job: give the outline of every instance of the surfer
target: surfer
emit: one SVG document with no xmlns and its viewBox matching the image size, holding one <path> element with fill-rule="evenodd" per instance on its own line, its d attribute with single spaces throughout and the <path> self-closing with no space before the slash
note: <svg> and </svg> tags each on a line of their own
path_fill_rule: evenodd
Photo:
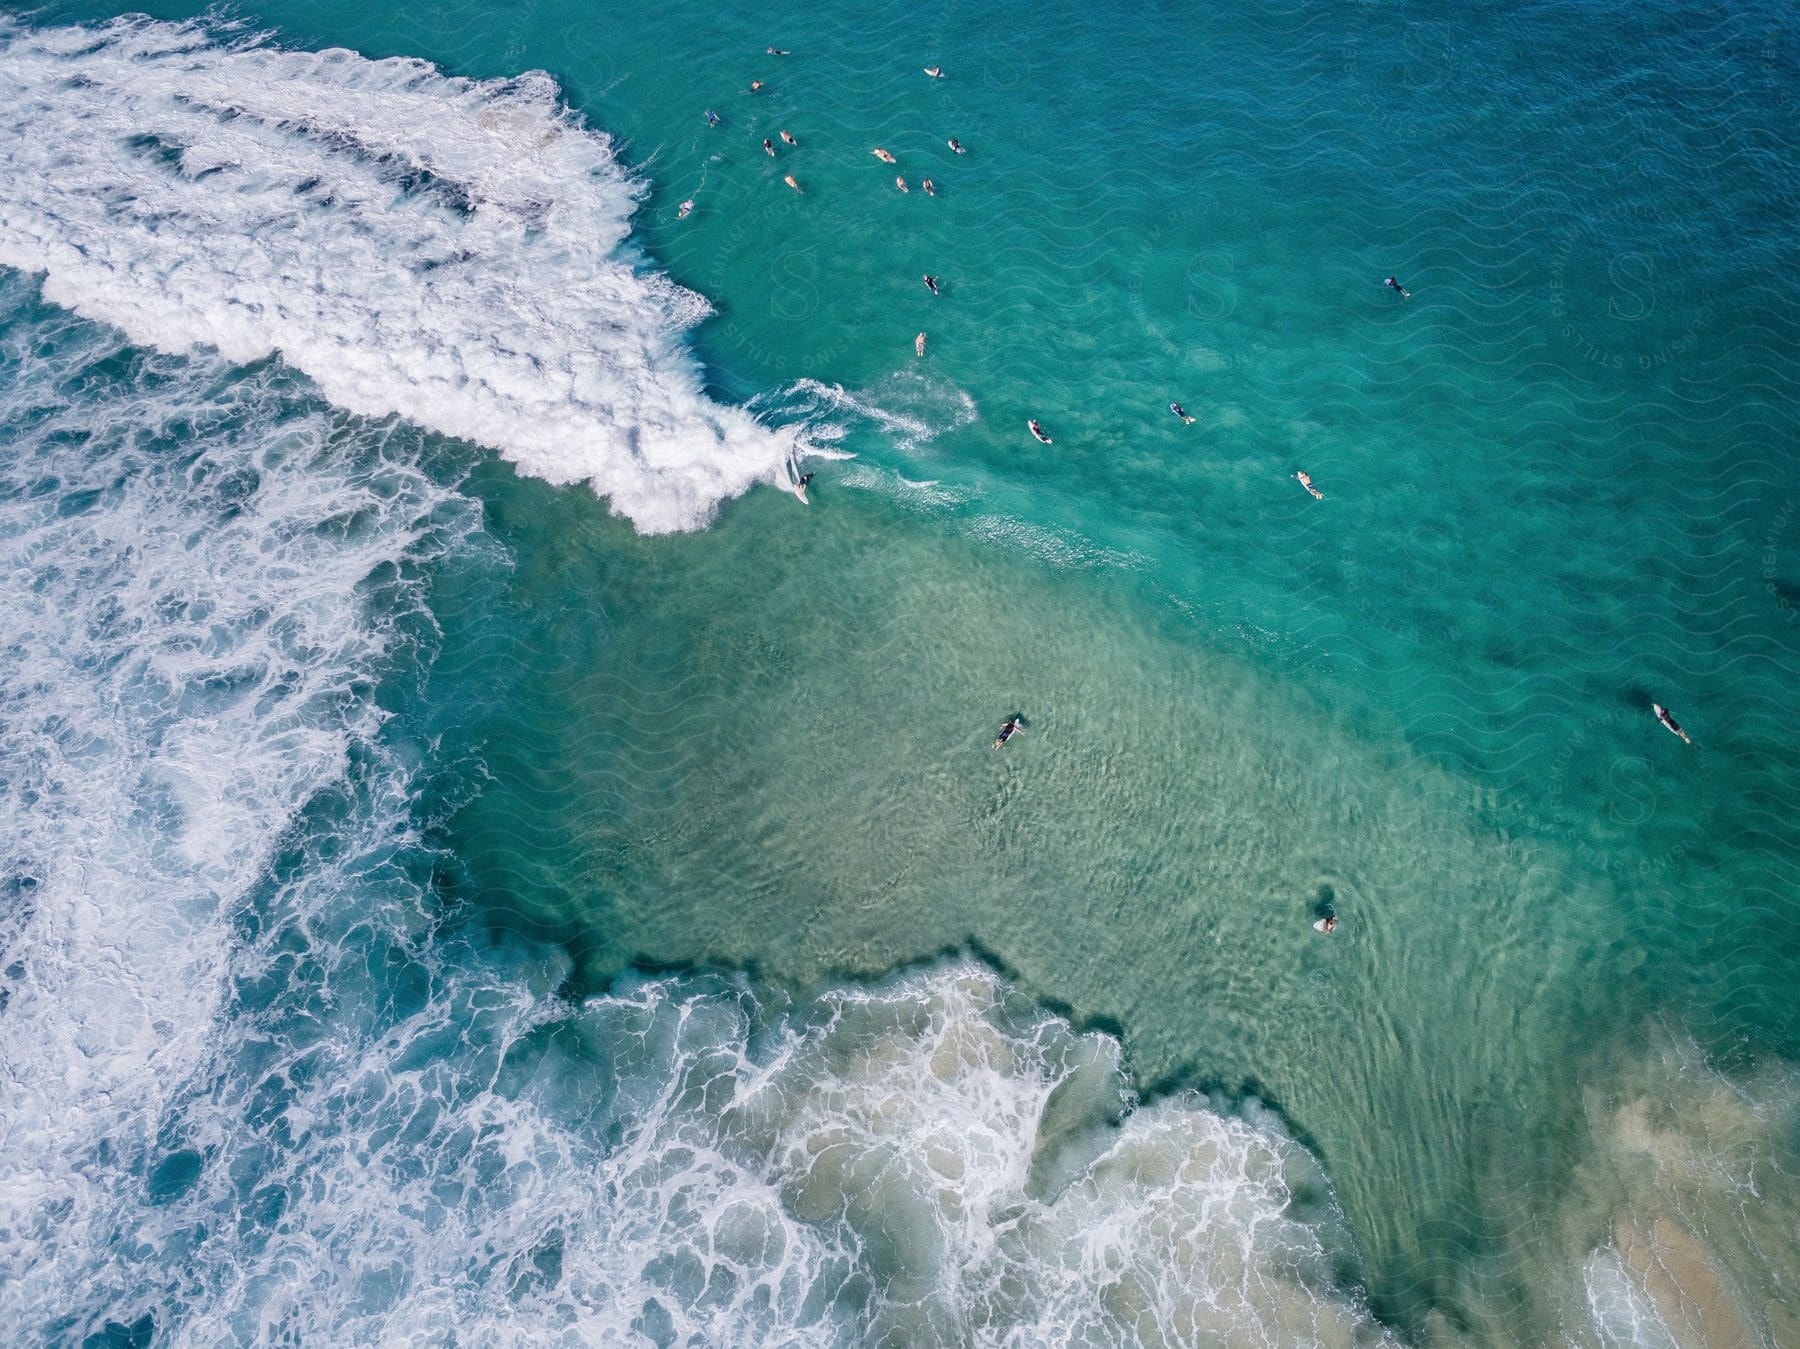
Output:
<svg viewBox="0 0 1800 1349">
<path fill-rule="evenodd" d="M 1315 930 L 1328 935 L 1334 931 L 1337 921 L 1335 915 L 1327 915 L 1314 923 Z"/>
<path fill-rule="evenodd" d="M 938 277 L 926 273 L 923 277 L 923 282 L 926 287 L 934 297 L 939 295 Z"/>
<path fill-rule="evenodd" d="M 802 189 L 796 180 L 794 176 L 790 174 L 785 176 L 783 181 L 797 193 L 802 193 Z"/>
<path fill-rule="evenodd" d="M 785 56 L 791 54 L 788 50 L 778 48 L 770 44 L 766 49 L 768 54 L 776 56 Z"/>
<path fill-rule="evenodd" d="M 800 476 L 796 482 L 795 493 L 804 505 L 809 503 L 807 492 L 808 485 L 815 475 L 809 472 Z"/>
<path fill-rule="evenodd" d="M 926 333 L 922 331 L 915 338 L 915 356 L 921 358 L 925 355 L 926 341 Z"/>
<path fill-rule="evenodd" d="M 1171 412 L 1186 424 L 1193 424 L 1196 420 L 1193 416 L 1186 414 L 1179 402 L 1172 401 L 1169 405 Z"/>
<path fill-rule="evenodd" d="M 678 219 L 685 219 L 691 212 L 695 204 L 693 199 L 687 199 L 680 203 L 678 210 Z"/>
<path fill-rule="evenodd" d="M 1389 276 L 1384 279 L 1383 284 L 1398 293 L 1404 298 L 1411 298 L 1411 292 L 1403 287 L 1394 276 Z"/>
<path fill-rule="evenodd" d="M 897 163 L 895 157 L 883 147 L 876 147 L 870 151 L 871 154 L 886 163 L 892 165 Z"/>
<path fill-rule="evenodd" d="M 759 92 L 763 86 L 763 81 L 756 79 L 751 81 L 748 92 L 753 93 Z"/>
<path fill-rule="evenodd" d="M 965 149 L 957 138 L 952 137 L 947 140 L 948 146 L 958 155 L 966 153 Z"/>
<path fill-rule="evenodd" d="M 773 148 L 773 144 L 771 139 L 765 137 L 761 143 L 766 153 L 771 157 L 775 157 L 776 153 Z"/>
<path fill-rule="evenodd" d="M 1036 419 L 1030 419 L 1028 423 L 1028 428 L 1035 438 L 1046 445 L 1053 444 L 1052 439 L 1045 433 Z"/>
<path fill-rule="evenodd" d="M 798 144 L 797 139 L 787 130 L 784 129 L 779 132 L 780 139 L 789 146 L 797 148 Z"/>
<path fill-rule="evenodd" d="M 1668 731 L 1682 739 L 1686 743 L 1691 745 L 1691 739 L 1668 710 L 1659 704 L 1652 703 L 1653 711 L 1657 719 Z"/>
<path fill-rule="evenodd" d="M 933 181 L 928 178 L 922 179 L 922 186 L 927 195 L 935 197 L 935 187 Z"/>
<path fill-rule="evenodd" d="M 717 127 L 722 122 L 720 117 L 713 109 L 706 109 L 705 116 L 709 127 Z"/>
<path fill-rule="evenodd" d="M 992 748 L 996 750 L 1003 746 L 1015 734 L 1024 729 L 1021 717 L 1015 714 L 1004 723 L 997 737 L 993 742 Z"/>
<path fill-rule="evenodd" d="M 939 79 L 944 78 L 944 73 L 938 64 L 933 66 L 924 68 L 924 73 L 933 78 Z"/>
<path fill-rule="evenodd" d="M 1324 500 L 1322 493 L 1315 487 L 1309 474 L 1304 471 L 1297 471 L 1293 476 L 1316 500 Z"/>
<path fill-rule="evenodd" d="M 909 189 L 903 175 L 897 175 L 895 181 L 898 190 L 904 193 L 908 193 Z"/>
</svg>

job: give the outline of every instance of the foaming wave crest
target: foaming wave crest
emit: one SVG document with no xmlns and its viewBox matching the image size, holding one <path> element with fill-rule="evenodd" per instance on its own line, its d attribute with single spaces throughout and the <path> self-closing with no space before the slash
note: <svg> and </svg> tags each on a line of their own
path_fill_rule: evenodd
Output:
<svg viewBox="0 0 1800 1349">
<path fill-rule="evenodd" d="M 561 483 L 585 481 L 647 533 L 698 527 L 723 500 L 760 481 L 781 483 L 796 437 L 707 399 L 681 334 L 709 310 L 705 300 L 640 265 L 626 241 L 640 186 L 618 166 L 606 136 L 584 129 L 559 105 L 556 85 L 542 74 L 485 82 L 445 77 L 419 60 L 369 60 L 348 51 L 289 52 L 245 40 L 224 46 L 199 27 L 135 19 L 93 27 L 29 28 L 0 21 L 0 82 L 10 91 L 0 110 L 0 262 L 45 275 L 45 296 L 168 352 L 207 344 L 242 362 L 278 352 L 342 408 L 368 415 L 392 414 L 499 450 L 525 472 Z"/>
</svg>

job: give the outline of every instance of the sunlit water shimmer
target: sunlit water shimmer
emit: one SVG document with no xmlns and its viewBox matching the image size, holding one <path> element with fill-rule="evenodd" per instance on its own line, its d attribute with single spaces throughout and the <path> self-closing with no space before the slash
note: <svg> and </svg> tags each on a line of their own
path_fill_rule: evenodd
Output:
<svg viewBox="0 0 1800 1349">
<path fill-rule="evenodd" d="M 1800 923 L 1800 747 L 1786 717 L 1800 677 L 1800 519 L 1793 496 L 1799 38 L 1776 6 L 1240 6 L 1212 13 L 1104 7 L 707 11 L 275 0 L 222 14 L 59 5 L 0 22 L 0 819 L 0 1338 L 9 1343 L 1780 1345 L 1800 1342 Z M 1690 746 L 1651 720 L 1652 699 L 1681 717 Z M 813 470 L 810 509 L 782 489 Z"/>
</svg>

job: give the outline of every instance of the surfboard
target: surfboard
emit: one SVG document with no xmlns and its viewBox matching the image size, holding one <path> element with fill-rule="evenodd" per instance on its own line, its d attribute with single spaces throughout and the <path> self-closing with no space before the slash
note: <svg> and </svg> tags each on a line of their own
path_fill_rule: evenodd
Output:
<svg viewBox="0 0 1800 1349">
<path fill-rule="evenodd" d="M 1326 920 L 1322 918 L 1315 921 L 1313 925 L 1314 929 L 1321 932 L 1327 931 L 1326 924 Z"/>
</svg>

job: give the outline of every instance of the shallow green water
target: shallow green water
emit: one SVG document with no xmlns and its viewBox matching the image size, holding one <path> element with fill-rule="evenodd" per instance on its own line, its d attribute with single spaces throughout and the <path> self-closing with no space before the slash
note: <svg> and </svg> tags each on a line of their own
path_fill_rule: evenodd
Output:
<svg viewBox="0 0 1800 1349">
<path fill-rule="evenodd" d="M 1795 39 L 1776 8 L 1319 6 L 1215 12 L 866 6 L 832 16 L 441 5 L 376 14 L 332 1 L 241 10 L 291 44 L 420 57 L 479 78 L 544 68 L 649 184 L 636 237 L 654 261 L 718 310 L 692 337 L 714 396 L 811 429 L 849 459 L 817 460 L 811 510 L 765 488 L 728 504 L 704 533 L 644 539 L 583 490 L 551 488 L 470 451 L 472 490 L 509 559 L 454 554 L 433 563 L 436 663 L 389 694 L 399 739 L 441 766 L 418 810 L 452 858 L 441 883 L 487 930 L 568 950 L 567 993 L 598 994 L 636 966 L 746 970 L 758 987 L 804 993 L 970 950 L 1079 1025 L 1114 1031 L 1142 1088 L 1200 1086 L 1273 1105 L 1335 1187 L 1376 1314 L 1404 1332 L 1540 1342 L 1568 1328 L 1580 1250 L 1624 1237 L 1590 1175 L 1617 1138 L 1596 1100 L 1714 1089 L 1667 1041 L 1782 1081 L 1796 1048 L 1796 739 L 1785 718 L 1800 666 L 1800 523 L 1785 479 L 1793 467 Z M 1764 1316 L 1784 1253 L 1740 1260 L 1722 1238 L 1712 1250 Z M 1691 748 L 1650 719 L 1653 698 L 1682 718 Z M 913 190 L 902 197 L 870 146 L 890 148 Z M 998 754 L 987 743 L 1015 710 L 1028 729 Z M 1791 1177 L 1796 1139 L 1775 1130 L 1775 1169 Z M 758 142 L 785 127 L 801 144 L 770 160 Z"/>
</svg>

